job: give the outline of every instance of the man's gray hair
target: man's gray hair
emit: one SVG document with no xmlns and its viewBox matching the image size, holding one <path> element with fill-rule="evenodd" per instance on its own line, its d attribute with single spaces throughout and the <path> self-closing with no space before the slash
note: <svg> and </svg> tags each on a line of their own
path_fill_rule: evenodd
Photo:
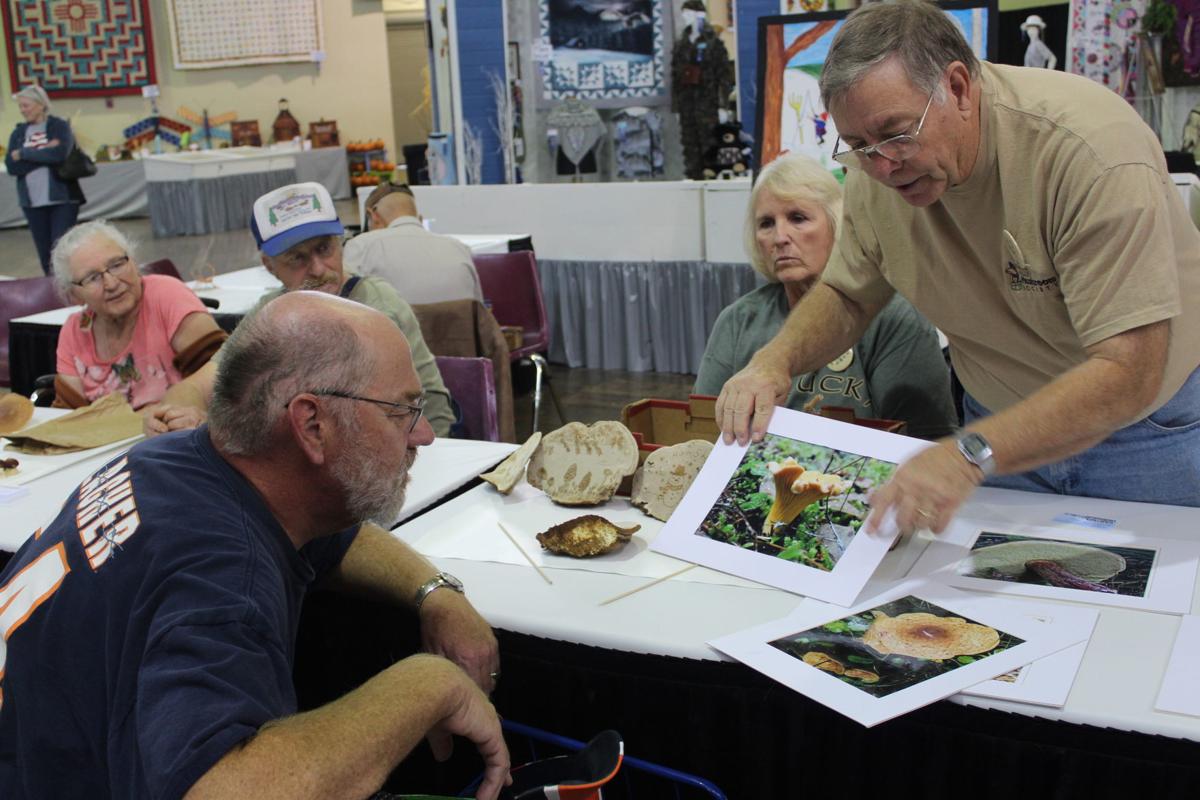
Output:
<svg viewBox="0 0 1200 800">
<path fill-rule="evenodd" d="M 899 56 L 909 80 L 923 92 L 932 94 L 937 90 L 946 67 L 956 60 L 966 65 L 972 78 L 979 77 L 980 64 L 956 21 L 935 4 L 926 0 L 891 0 L 863 5 L 849 15 L 834 38 L 823 66 L 820 81 L 821 100 L 826 108 L 841 100 L 864 75 L 893 55 Z M 936 101 L 941 103 L 945 95 L 939 91 Z"/>
<path fill-rule="evenodd" d="M 75 225 L 60 237 L 56 243 L 51 254 L 52 272 L 57 290 L 64 299 L 71 300 L 70 292 L 73 287 L 73 278 L 70 268 L 70 261 L 79 248 L 99 235 L 106 238 L 121 249 L 136 264 L 134 243 L 117 228 L 106 220 L 94 220 Z"/>
<path fill-rule="evenodd" d="M 350 324 L 338 315 L 288 313 L 275 314 L 269 305 L 239 325 L 222 348 L 208 420 L 213 441 L 228 454 L 253 457 L 264 452 L 273 442 L 278 424 L 292 398 L 303 392 L 343 392 L 358 395 L 370 381 L 375 367 L 375 357 Z M 357 415 L 351 403 L 336 403 L 332 412 L 340 425 L 349 426 Z"/>
<path fill-rule="evenodd" d="M 764 257 L 758 245 L 756 207 L 760 194 L 765 191 L 785 201 L 804 200 L 815 203 L 824 211 L 832 236 L 830 241 L 835 241 L 843 205 L 842 187 L 831 172 L 813 159 L 797 153 L 788 153 L 778 157 L 761 170 L 756 177 L 750 196 L 743 227 L 743 244 L 752 266 L 770 282 L 777 282 L 774 265 L 769 259 Z"/>
</svg>

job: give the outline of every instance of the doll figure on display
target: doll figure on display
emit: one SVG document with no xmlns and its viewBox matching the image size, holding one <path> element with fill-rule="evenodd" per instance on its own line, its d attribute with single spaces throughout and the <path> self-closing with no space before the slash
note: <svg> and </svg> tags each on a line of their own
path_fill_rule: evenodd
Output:
<svg viewBox="0 0 1200 800">
<path fill-rule="evenodd" d="M 1197 164 L 1200 164 L 1200 104 L 1190 111 L 1183 130 L 1180 149 L 1183 151 L 1192 153 Z"/>
<path fill-rule="evenodd" d="M 715 30 L 708 25 L 706 6 L 699 0 L 684 0 L 680 13 L 684 28 L 675 44 L 672 56 L 672 110 L 679 114 L 685 176 L 697 180 L 704 176 L 707 133 L 719 122 L 719 112 L 734 85 L 733 65 L 726 48 Z"/>
<path fill-rule="evenodd" d="M 824 144 L 827 131 L 828 111 L 823 111 L 819 113 L 814 113 L 810 116 L 814 126 L 814 129 L 818 144 Z"/>
<path fill-rule="evenodd" d="M 748 175 L 753 150 L 742 138 L 740 124 L 736 122 L 720 123 L 711 131 L 715 143 L 705 151 L 703 175 L 706 179 L 729 179 Z"/>
<path fill-rule="evenodd" d="M 1024 57 L 1024 66 L 1029 67 L 1055 69 L 1057 64 L 1057 58 L 1049 47 L 1044 43 L 1045 23 L 1039 15 L 1029 15 L 1020 27 L 1023 33 L 1024 37 L 1028 39 L 1028 45 Z"/>
</svg>

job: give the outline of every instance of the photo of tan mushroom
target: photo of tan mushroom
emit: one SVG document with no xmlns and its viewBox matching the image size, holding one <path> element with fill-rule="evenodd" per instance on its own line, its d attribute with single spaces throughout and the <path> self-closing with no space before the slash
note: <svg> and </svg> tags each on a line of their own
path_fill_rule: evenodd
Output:
<svg viewBox="0 0 1200 800">
<path fill-rule="evenodd" d="M 863 612 L 838 619 L 815 628 L 770 641 L 770 645 L 798 660 L 876 698 L 886 697 L 967 665 L 976 663 L 1023 643 L 1022 639 L 989 626 L 977 623 L 915 596 L 908 595 Z"/>
<path fill-rule="evenodd" d="M 981 533 L 972 547 L 970 555 L 958 564 L 956 572 L 965 577 L 1068 589 L 1105 594 L 1145 597 L 1158 553 L 1152 549 L 1093 544 L 985 531 Z"/>
<path fill-rule="evenodd" d="M 751 445 L 695 534 L 742 549 L 828 572 L 832 571 L 858 532 L 869 511 L 867 493 L 890 478 L 897 464 L 770 433 L 761 442 Z"/>
</svg>

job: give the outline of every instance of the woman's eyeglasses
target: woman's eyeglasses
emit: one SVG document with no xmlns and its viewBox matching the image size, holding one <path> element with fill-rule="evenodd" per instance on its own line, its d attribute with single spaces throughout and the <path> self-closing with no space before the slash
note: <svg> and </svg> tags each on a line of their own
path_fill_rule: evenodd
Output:
<svg viewBox="0 0 1200 800">
<path fill-rule="evenodd" d="M 78 287 L 90 290 L 102 285 L 105 275 L 111 275 L 115 277 L 133 262 L 127 254 L 110 260 L 107 265 L 101 269 L 90 272 L 78 281 L 71 281 L 72 284 Z"/>
</svg>

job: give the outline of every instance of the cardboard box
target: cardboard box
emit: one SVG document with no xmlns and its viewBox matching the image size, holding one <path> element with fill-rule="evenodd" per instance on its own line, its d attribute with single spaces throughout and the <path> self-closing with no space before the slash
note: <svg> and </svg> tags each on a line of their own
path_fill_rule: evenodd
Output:
<svg viewBox="0 0 1200 800">
<path fill-rule="evenodd" d="M 720 433 L 715 417 L 716 396 L 690 395 L 688 401 L 645 399 L 626 405 L 622 410 L 622 422 L 630 429 L 638 443 L 642 461 L 646 454 L 661 447 L 680 443 L 694 439 L 701 439 L 715 443 Z M 893 433 L 905 433 L 906 424 L 902 421 L 870 418 L 856 418 L 853 407 L 825 406 L 818 411 L 821 416 Z"/>
<path fill-rule="evenodd" d="M 701 439 L 715 443 L 720 432 L 715 419 L 715 396 L 691 395 L 687 401 L 656 399 L 643 399 L 627 405 L 622 410 L 622 421 L 637 440 L 643 461 L 645 454 L 661 447 L 680 443 L 694 439 Z"/>
</svg>

